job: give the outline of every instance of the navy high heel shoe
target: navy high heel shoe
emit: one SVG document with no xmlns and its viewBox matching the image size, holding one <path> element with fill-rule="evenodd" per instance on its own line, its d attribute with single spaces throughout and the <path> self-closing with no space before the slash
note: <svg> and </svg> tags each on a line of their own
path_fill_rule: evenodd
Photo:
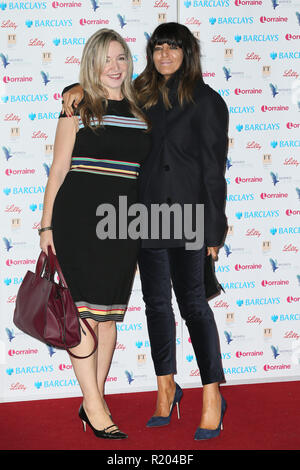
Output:
<svg viewBox="0 0 300 470">
<path fill-rule="evenodd" d="M 168 425 L 170 422 L 172 413 L 175 406 L 176 404 L 177 408 L 177 413 L 178 419 L 180 419 L 179 404 L 183 394 L 183 392 L 180 386 L 176 383 L 176 386 L 174 399 L 172 404 L 170 410 L 169 416 L 165 417 L 159 416 L 152 416 L 145 426 L 150 427 L 158 427 Z"/>
<path fill-rule="evenodd" d="M 219 435 L 221 430 L 223 430 L 223 419 L 226 408 L 227 405 L 225 400 L 221 394 L 221 415 L 219 424 L 217 428 L 213 430 L 198 427 L 196 430 L 194 437 L 194 440 L 204 440 L 213 438 L 218 436 Z"/>
</svg>

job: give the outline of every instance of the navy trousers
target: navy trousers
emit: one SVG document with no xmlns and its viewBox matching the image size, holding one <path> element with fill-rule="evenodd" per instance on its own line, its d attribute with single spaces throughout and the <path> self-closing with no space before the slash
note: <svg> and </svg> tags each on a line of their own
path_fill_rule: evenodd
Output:
<svg viewBox="0 0 300 470">
<path fill-rule="evenodd" d="M 172 374 L 176 374 L 176 333 L 175 320 L 172 305 L 172 285 L 180 312 L 187 326 L 199 369 L 201 380 L 203 385 L 216 382 L 221 382 L 225 380 L 222 365 L 218 333 L 213 313 L 206 299 L 204 285 L 204 257 L 206 253 L 205 246 L 200 250 L 188 250 L 181 248 L 140 248 L 139 265 L 143 296 L 146 307 L 146 316 L 152 356 L 155 370 L 157 376 Z"/>
</svg>

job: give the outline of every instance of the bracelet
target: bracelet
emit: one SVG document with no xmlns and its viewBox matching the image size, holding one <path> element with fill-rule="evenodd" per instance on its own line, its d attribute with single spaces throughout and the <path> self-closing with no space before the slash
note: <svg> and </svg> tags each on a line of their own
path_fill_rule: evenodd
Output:
<svg viewBox="0 0 300 470">
<path fill-rule="evenodd" d="M 38 230 L 39 235 L 43 232 L 48 230 L 52 230 L 52 227 L 50 226 L 48 227 L 46 227 L 39 229 Z"/>
</svg>

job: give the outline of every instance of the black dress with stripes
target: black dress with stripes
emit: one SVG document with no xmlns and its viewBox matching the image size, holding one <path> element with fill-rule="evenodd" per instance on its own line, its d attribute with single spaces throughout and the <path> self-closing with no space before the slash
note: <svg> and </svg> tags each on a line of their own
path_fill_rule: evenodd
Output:
<svg viewBox="0 0 300 470">
<path fill-rule="evenodd" d="M 54 203 L 52 220 L 54 244 L 60 265 L 73 298 L 82 318 L 91 318 L 97 321 L 122 321 L 126 310 L 135 273 L 140 240 L 135 240 L 128 237 L 122 238 L 131 219 L 127 215 L 127 208 L 138 201 L 138 184 L 137 180 L 140 168 L 150 149 L 150 135 L 145 132 L 146 124 L 133 116 L 127 101 L 124 99 L 120 101 L 109 100 L 107 110 L 100 128 L 93 130 L 88 127 L 84 127 L 79 118 L 79 126 L 73 151 L 70 170 L 59 190 Z M 100 239 L 101 233 L 109 230 L 109 238 Z M 111 217 L 107 219 L 108 213 L 102 204 L 108 204 L 108 210 Z M 119 208 L 119 196 L 124 196 Z M 119 227 L 120 216 L 123 219 Z M 103 223 L 105 217 L 107 224 Z"/>
</svg>

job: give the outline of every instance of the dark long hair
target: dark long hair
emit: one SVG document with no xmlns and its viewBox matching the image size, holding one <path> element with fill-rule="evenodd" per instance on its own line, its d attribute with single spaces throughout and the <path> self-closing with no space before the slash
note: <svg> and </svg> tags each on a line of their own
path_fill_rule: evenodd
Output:
<svg viewBox="0 0 300 470">
<path fill-rule="evenodd" d="M 156 45 L 161 45 L 165 43 L 171 46 L 175 46 L 181 48 L 183 52 L 183 60 L 180 71 L 178 90 L 178 100 L 181 105 L 185 102 L 193 102 L 193 92 L 196 82 L 203 82 L 200 58 L 200 46 L 198 41 L 186 26 L 173 22 L 161 24 L 155 29 L 148 42 L 146 51 L 147 53 L 147 64 L 145 69 L 136 79 L 134 83 L 135 88 L 140 105 L 147 109 L 153 106 L 157 103 L 160 92 L 162 95 L 166 109 L 171 107 L 168 97 L 168 90 L 167 83 L 164 77 L 156 70 L 153 59 L 153 53 Z"/>
</svg>

